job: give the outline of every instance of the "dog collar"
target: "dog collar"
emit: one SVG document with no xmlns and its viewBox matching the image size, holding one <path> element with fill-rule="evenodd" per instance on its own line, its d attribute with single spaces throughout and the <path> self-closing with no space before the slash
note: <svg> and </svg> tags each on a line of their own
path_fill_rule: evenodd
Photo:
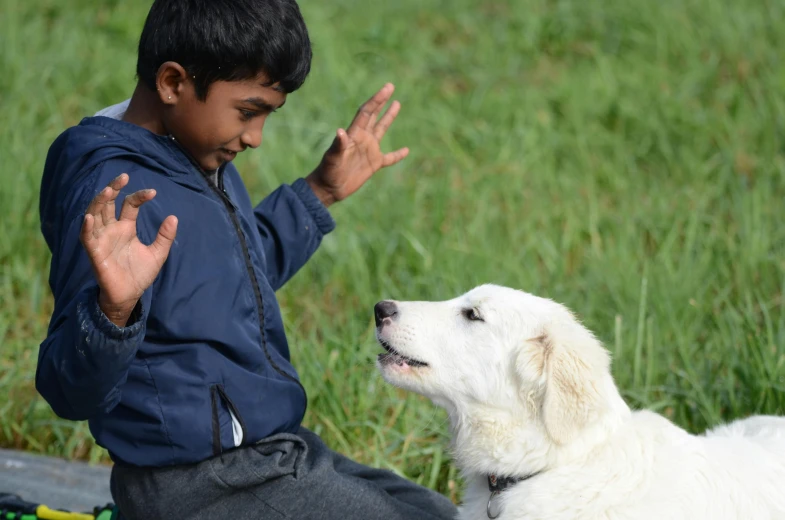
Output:
<svg viewBox="0 0 785 520">
<path fill-rule="evenodd" d="M 538 472 L 522 477 L 500 477 L 494 474 L 488 475 L 488 486 L 491 493 L 486 510 L 488 518 L 493 519 L 497 518 L 502 513 L 499 511 L 494 515 L 492 512 L 492 502 L 495 497 L 503 491 L 512 486 L 518 483 L 529 479 L 539 474 L 539 472 Z"/>
</svg>

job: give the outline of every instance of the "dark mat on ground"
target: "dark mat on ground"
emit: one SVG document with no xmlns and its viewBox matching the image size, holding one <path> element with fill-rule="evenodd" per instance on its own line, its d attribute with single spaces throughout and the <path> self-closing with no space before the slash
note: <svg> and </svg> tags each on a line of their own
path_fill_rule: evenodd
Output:
<svg viewBox="0 0 785 520">
<path fill-rule="evenodd" d="M 95 506 L 103 506 L 112 501 L 109 486 L 111 468 L 107 466 L 90 465 L 82 462 L 71 462 L 60 459 L 0 449 L 0 493 L 13 493 L 27 501 L 44 504 L 54 509 L 63 509 L 78 512 L 91 512 Z"/>
</svg>

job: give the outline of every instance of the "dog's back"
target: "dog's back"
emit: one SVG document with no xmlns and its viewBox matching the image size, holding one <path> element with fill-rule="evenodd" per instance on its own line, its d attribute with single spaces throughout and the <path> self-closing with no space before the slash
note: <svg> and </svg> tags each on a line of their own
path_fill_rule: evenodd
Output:
<svg viewBox="0 0 785 520">
<path fill-rule="evenodd" d="M 761 507 L 768 503 L 769 507 L 756 518 L 785 518 L 785 494 L 782 490 L 785 485 L 785 418 L 773 416 L 753 416 L 723 425 L 706 432 L 705 437 L 710 452 L 721 465 L 720 471 L 727 473 L 727 479 L 737 483 L 733 492 L 753 500 L 758 497 L 757 506 Z"/>
<path fill-rule="evenodd" d="M 719 426 L 707 432 L 706 436 L 730 437 L 734 438 L 739 437 L 754 440 L 760 440 L 767 444 L 772 443 L 782 446 L 777 441 L 785 444 L 785 417 L 756 415 Z"/>
<path fill-rule="evenodd" d="M 701 518 L 716 520 L 737 520 L 741 519 L 772 520 L 785 518 L 785 495 L 781 492 L 785 479 L 785 418 L 765 417 L 751 419 L 716 429 L 704 435 L 691 435 L 658 414 L 646 410 L 634 412 L 629 423 L 618 431 L 616 436 L 580 463 L 551 470 L 511 489 L 502 500 L 509 519 L 549 518 L 554 520 L 607 518 L 636 520 L 665 518 L 683 520 Z M 481 484 L 472 492 L 480 498 Z"/>
</svg>

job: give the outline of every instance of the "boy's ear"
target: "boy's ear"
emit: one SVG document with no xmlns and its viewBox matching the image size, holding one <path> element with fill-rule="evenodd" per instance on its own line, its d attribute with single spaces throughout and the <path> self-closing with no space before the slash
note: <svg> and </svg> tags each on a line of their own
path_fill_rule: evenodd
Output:
<svg viewBox="0 0 785 520">
<path fill-rule="evenodd" d="M 161 102 L 168 105 L 172 105 L 176 103 L 183 92 L 184 87 L 188 80 L 187 72 L 178 62 L 168 61 L 162 64 L 159 68 L 156 77 L 157 94 Z"/>
<path fill-rule="evenodd" d="M 540 417 L 548 434 L 556 444 L 567 444 L 594 418 L 598 416 L 603 407 L 602 376 L 604 368 L 610 366 L 607 352 L 589 332 L 580 330 L 555 332 L 551 329 L 538 337 L 527 341 L 516 362 L 516 369 L 521 379 L 531 385 L 534 381 L 544 386 L 540 409 Z"/>
</svg>

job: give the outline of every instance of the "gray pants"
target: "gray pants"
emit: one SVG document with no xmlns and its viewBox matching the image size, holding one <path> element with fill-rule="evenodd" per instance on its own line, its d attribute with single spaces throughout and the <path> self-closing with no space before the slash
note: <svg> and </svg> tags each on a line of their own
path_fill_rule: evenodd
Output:
<svg viewBox="0 0 785 520">
<path fill-rule="evenodd" d="M 410 520 L 414 519 L 435 520 L 454 519 L 457 509 L 446 497 L 402 478 L 389 471 L 370 468 L 357 463 L 329 449 L 316 434 L 303 428 L 296 434 L 278 434 L 251 446 L 238 449 L 194 465 L 163 468 L 137 468 L 115 465 L 112 474 L 112 496 L 126 520 L 271 519 Z"/>
</svg>

